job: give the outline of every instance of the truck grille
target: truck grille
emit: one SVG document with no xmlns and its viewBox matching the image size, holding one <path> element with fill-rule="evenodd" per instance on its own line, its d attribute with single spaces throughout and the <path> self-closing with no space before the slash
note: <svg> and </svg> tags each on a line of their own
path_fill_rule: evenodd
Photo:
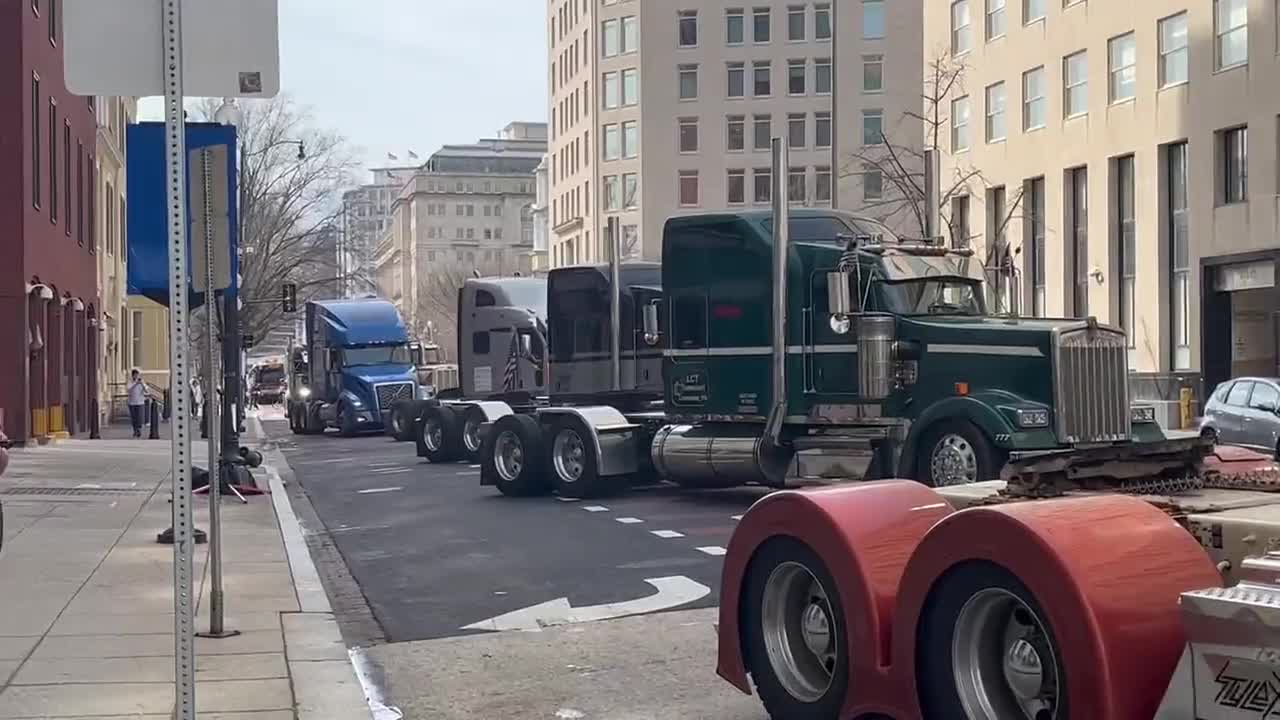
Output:
<svg viewBox="0 0 1280 720">
<path fill-rule="evenodd" d="M 1124 441 L 1130 438 L 1131 423 L 1128 390 L 1128 365 L 1126 336 L 1120 331 L 1094 326 L 1064 332 L 1059 335 L 1055 347 L 1055 373 L 1056 427 L 1059 440 L 1069 444 L 1080 444 Z"/>
<path fill-rule="evenodd" d="M 390 408 L 393 403 L 399 400 L 413 400 L 413 384 L 408 382 L 402 383 L 389 383 L 377 385 L 375 389 L 378 406 L 379 410 Z"/>
</svg>

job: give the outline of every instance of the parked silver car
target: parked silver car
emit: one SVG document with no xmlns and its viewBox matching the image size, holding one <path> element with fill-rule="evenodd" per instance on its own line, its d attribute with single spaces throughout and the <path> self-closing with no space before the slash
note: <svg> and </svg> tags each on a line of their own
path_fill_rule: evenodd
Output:
<svg viewBox="0 0 1280 720">
<path fill-rule="evenodd" d="M 1242 377 L 1223 382 L 1217 386 L 1207 402 L 1200 426 L 1202 435 L 1224 444 L 1241 446 L 1275 454 L 1280 458 L 1280 378 Z"/>
</svg>

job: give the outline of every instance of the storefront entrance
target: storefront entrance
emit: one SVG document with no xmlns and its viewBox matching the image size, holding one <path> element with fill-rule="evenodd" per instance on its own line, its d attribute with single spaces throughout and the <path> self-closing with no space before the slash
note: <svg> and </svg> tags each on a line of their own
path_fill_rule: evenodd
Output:
<svg viewBox="0 0 1280 720">
<path fill-rule="evenodd" d="M 1275 253 L 1267 252 L 1234 257 L 1224 257 L 1206 261 L 1204 269 L 1204 295 L 1202 299 L 1202 361 L 1206 391 L 1210 392 L 1216 384 L 1230 378 L 1247 375 L 1260 376 L 1280 376 L 1280 290 L 1277 286 L 1277 259 Z"/>
</svg>

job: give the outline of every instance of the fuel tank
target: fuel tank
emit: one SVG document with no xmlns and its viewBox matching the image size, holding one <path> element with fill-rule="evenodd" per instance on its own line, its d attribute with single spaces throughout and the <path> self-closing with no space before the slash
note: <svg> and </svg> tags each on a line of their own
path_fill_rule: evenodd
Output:
<svg viewBox="0 0 1280 720">
<path fill-rule="evenodd" d="M 651 446 L 651 455 L 655 468 L 664 479 L 689 488 L 725 488 L 748 484 L 782 487 L 794 455 L 793 451 L 776 447 L 763 437 L 763 427 L 701 424 L 697 425 L 667 425 L 658 431 Z"/>
</svg>

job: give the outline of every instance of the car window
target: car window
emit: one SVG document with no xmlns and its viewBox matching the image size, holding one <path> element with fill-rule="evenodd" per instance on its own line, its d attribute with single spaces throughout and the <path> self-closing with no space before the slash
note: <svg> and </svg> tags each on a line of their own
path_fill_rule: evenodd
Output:
<svg viewBox="0 0 1280 720">
<path fill-rule="evenodd" d="M 1250 401 L 1250 405 L 1255 408 L 1268 407 L 1274 408 L 1280 405 L 1280 394 L 1274 386 L 1264 382 L 1259 382 L 1254 384 L 1254 389 Z"/>
<path fill-rule="evenodd" d="M 1246 406 L 1253 383 L 1248 381 L 1240 381 L 1233 386 L 1227 398 L 1227 404 L 1233 406 L 1242 407 Z"/>
<path fill-rule="evenodd" d="M 1213 395 L 1213 400 L 1214 400 L 1220 403 L 1225 402 L 1229 392 L 1233 385 L 1233 382 L 1228 381 L 1220 384 Z"/>
</svg>

